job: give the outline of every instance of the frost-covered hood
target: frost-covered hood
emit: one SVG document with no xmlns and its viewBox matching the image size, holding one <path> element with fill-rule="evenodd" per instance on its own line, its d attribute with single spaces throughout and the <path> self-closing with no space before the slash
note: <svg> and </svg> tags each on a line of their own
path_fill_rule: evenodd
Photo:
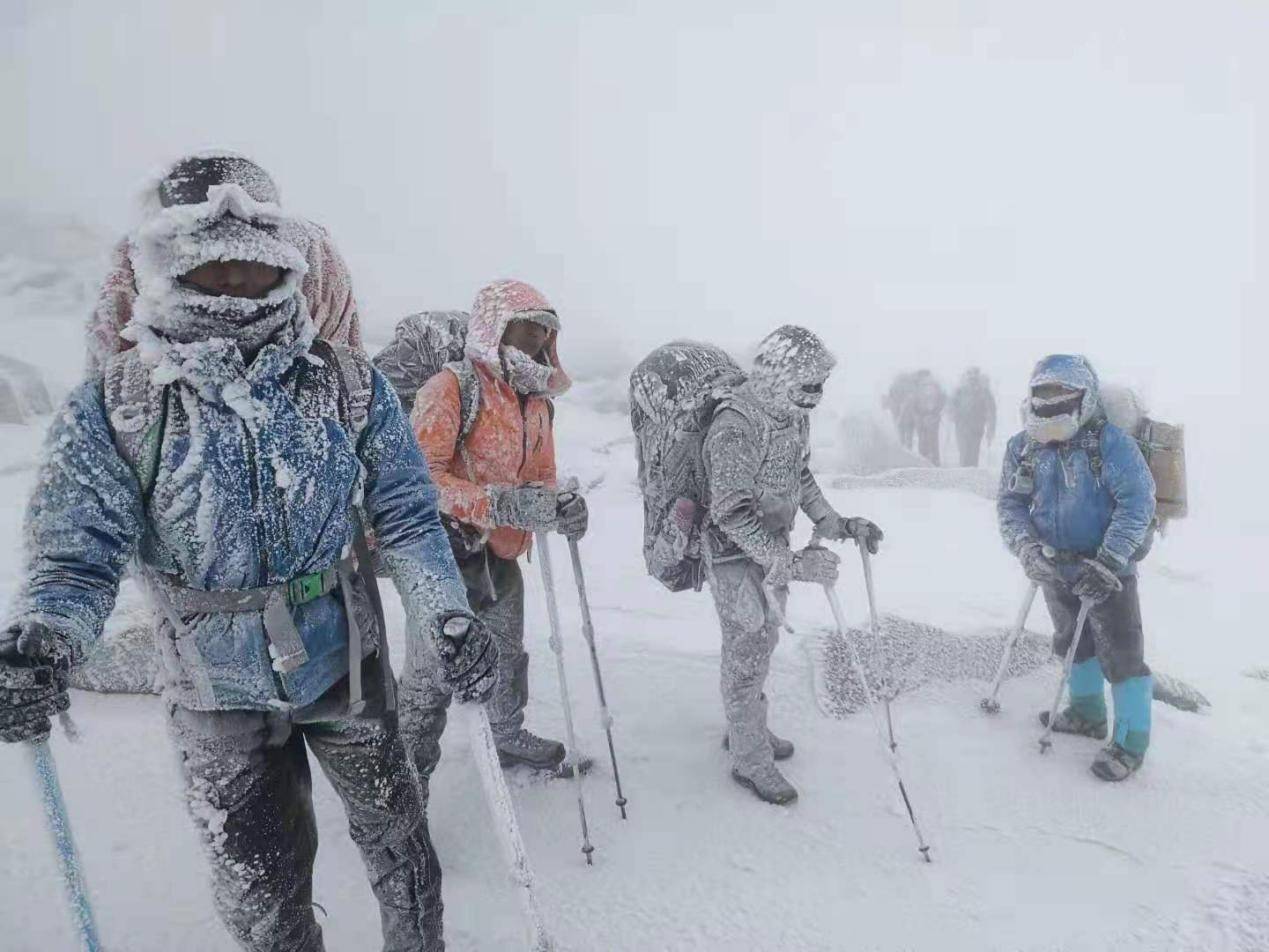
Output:
<svg viewBox="0 0 1269 952">
<path fill-rule="evenodd" d="M 1087 359 L 1081 355 L 1059 355 L 1045 357 L 1034 368 L 1030 383 L 1031 394 L 1024 406 L 1025 426 L 1030 437 L 1041 443 L 1064 442 L 1074 437 L 1082 427 L 1101 413 L 1100 388 L 1098 376 Z M 1068 412 L 1053 413 L 1044 400 L 1035 396 L 1035 389 L 1045 385 L 1058 385 L 1082 394 L 1077 407 Z"/>
<path fill-rule="evenodd" d="M 793 325 L 784 325 L 767 336 L 759 345 L 747 386 L 771 409 L 782 414 L 795 411 L 806 411 L 818 404 L 822 391 L 812 393 L 803 388 L 821 387 L 836 364 L 836 359 L 816 334 L 805 328 Z"/>
<path fill-rule="evenodd" d="M 303 304 L 298 288 L 308 268 L 303 247 L 297 239 L 303 228 L 280 207 L 272 180 L 255 164 L 231 153 L 204 153 L 179 160 L 157 184 L 147 203 L 147 216 L 129 237 L 138 296 L 131 320 L 170 340 L 189 343 L 213 339 L 226 339 L 256 350 L 292 321 Z M 207 295 L 181 284 L 180 277 L 207 261 L 249 260 L 280 268 L 284 274 L 281 283 L 262 298 Z"/>
<path fill-rule="evenodd" d="M 482 288 L 474 302 L 468 327 L 465 350 L 468 357 L 486 365 L 501 378 L 510 382 L 514 368 L 508 366 L 506 349 L 500 344 L 507 327 L 515 319 L 530 319 L 549 327 L 549 335 L 539 363 L 551 369 L 542 373 L 542 393 L 551 396 L 562 394 L 571 386 L 571 380 L 561 366 L 558 354 L 559 320 L 553 307 L 540 292 L 526 283 L 515 280 L 499 280 Z"/>
</svg>

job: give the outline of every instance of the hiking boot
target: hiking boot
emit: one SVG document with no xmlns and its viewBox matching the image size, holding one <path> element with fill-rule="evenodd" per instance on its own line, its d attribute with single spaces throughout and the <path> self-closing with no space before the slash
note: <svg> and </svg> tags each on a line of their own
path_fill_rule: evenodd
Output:
<svg viewBox="0 0 1269 952">
<path fill-rule="evenodd" d="M 565 758 L 565 747 L 561 742 L 540 737 L 525 729 L 521 728 L 514 733 L 503 737 L 496 737 L 495 742 L 500 764 L 504 767 L 523 765 L 538 769 L 556 769 Z"/>
<path fill-rule="evenodd" d="M 1057 715 L 1053 725 L 1053 732 L 1084 736 L 1104 741 L 1108 735 L 1108 724 L 1104 715 L 1100 721 L 1088 719 L 1070 706 Z M 1049 722 L 1049 711 L 1042 711 L 1039 715 L 1040 724 L 1047 727 Z"/>
<path fill-rule="evenodd" d="M 773 749 L 774 759 L 778 761 L 786 760 L 792 757 L 795 751 L 794 743 L 779 737 L 768 730 L 768 736 Z M 730 750 L 729 734 L 724 734 L 722 745 L 724 750 Z"/>
<path fill-rule="evenodd" d="M 1113 742 L 1099 752 L 1090 767 L 1092 773 L 1100 779 L 1110 782 L 1124 781 L 1141 767 L 1144 757 L 1133 753 Z"/>
<path fill-rule="evenodd" d="M 768 803 L 779 805 L 792 804 L 798 797 L 798 793 L 774 765 L 769 764 L 742 772 L 734 767 L 732 771 L 732 777 L 739 784 L 748 788 L 760 799 Z"/>
</svg>

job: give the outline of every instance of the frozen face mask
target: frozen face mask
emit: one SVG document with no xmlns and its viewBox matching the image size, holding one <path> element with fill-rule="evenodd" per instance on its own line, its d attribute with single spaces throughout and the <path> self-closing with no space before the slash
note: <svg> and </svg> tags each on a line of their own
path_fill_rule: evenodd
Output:
<svg viewBox="0 0 1269 952">
<path fill-rule="evenodd" d="M 769 335 L 759 346 L 750 380 L 774 410 L 788 412 L 808 412 L 822 401 L 824 386 L 836 362 L 821 340 L 809 330 L 798 326 L 786 325 Z"/>
<path fill-rule="evenodd" d="M 520 349 L 509 345 L 500 345 L 500 353 L 506 380 L 517 393 L 528 396 L 550 393 L 554 367 L 547 363 L 536 360 Z"/>
<path fill-rule="evenodd" d="M 1060 443 L 1069 441 L 1096 415 L 1100 406 L 1097 376 L 1085 359 L 1079 356 L 1055 355 L 1040 362 L 1033 374 L 1025 414 L 1025 426 L 1029 437 L 1039 443 Z"/>
<path fill-rule="evenodd" d="M 258 348 L 294 319 L 302 306 L 298 288 L 307 268 L 305 257 L 291 236 L 295 233 L 294 221 L 278 206 L 276 191 L 264 171 L 240 156 L 216 155 L 187 158 L 175 166 L 156 188 L 159 204 L 129 238 L 139 294 L 133 320 L 170 340 L 187 343 L 216 338 L 230 340 L 246 348 Z M 211 293 L 183 278 L 209 262 L 244 261 L 278 269 L 280 279 L 262 295 L 249 297 Z"/>
</svg>

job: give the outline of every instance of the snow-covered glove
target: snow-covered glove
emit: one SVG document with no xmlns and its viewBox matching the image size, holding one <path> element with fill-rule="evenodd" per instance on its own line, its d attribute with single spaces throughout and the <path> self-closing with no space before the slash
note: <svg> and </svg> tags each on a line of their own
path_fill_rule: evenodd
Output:
<svg viewBox="0 0 1269 952">
<path fill-rule="evenodd" d="M 1072 590 L 1077 597 L 1099 603 L 1104 601 L 1123 590 L 1123 585 L 1113 569 L 1097 559 L 1083 559 Z"/>
<path fill-rule="evenodd" d="M 556 530 L 571 541 L 576 541 L 584 536 L 588 528 L 588 508 L 584 497 L 578 492 L 570 490 L 561 492 L 557 495 L 557 519 Z"/>
<path fill-rule="evenodd" d="M 488 491 L 491 502 L 491 513 L 494 524 L 498 526 L 507 526 L 533 532 L 554 529 L 557 518 L 557 491 L 538 485 L 531 484 L 512 487 L 491 487 Z"/>
<path fill-rule="evenodd" d="M 71 653 L 63 636 L 39 622 L 23 622 L 12 626 L 0 636 L 0 742 L 43 741 L 51 731 L 51 717 L 69 709 L 68 681 Z"/>
<path fill-rule="evenodd" d="M 471 615 L 453 612 L 438 618 L 438 650 L 442 660 L 446 682 L 458 701 L 483 703 L 489 699 L 497 683 L 498 649 L 487 626 Z"/>
<path fill-rule="evenodd" d="M 832 541 L 843 541 L 852 540 L 864 545 L 871 554 L 876 554 L 884 535 L 881 529 L 869 520 L 861 517 L 846 517 L 833 513 L 816 523 L 815 532 L 821 538 Z"/>
<path fill-rule="evenodd" d="M 1018 551 L 1018 557 L 1025 573 L 1030 580 L 1042 585 L 1064 585 L 1064 581 L 1056 564 L 1044 554 L 1044 545 L 1038 542 L 1032 541 L 1023 544 Z"/>
<path fill-rule="evenodd" d="M 794 555 L 792 570 L 792 578 L 797 581 L 807 582 L 831 586 L 837 582 L 839 574 L 838 566 L 841 560 L 837 554 L 822 546 L 807 546 Z"/>
</svg>

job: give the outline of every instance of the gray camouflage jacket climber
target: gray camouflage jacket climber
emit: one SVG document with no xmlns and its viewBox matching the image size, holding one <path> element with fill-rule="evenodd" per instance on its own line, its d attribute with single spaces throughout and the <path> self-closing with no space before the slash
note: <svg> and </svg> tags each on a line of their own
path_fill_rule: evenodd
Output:
<svg viewBox="0 0 1269 952">
<path fill-rule="evenodd" d="M 224 362 L 225 378 L 210 374 L 203 393 L 182 379 L 168 385 L 167 412 L 153 485 L 147 490 L 117 449 L 113 427 L 135 425 L 120 414 L 108 420 L 103 379 L 87 382 L 74 391 L 51 426 L 40 481 L 27 513 L 28 577 L 10 619 L 42 621 L 81 648 L 99 638 L 126 563 L 136 554 L 148 576 L 166 578 L 195 589 L 234 590 L 279 584 L 330 567 L 345 555 L 353 534 L 352 505 L 361 501 L 382 551 L 391 558 L 412 626 L 411 651 L 419 650 L 424 628 L 439 611 L 467 609 L 465 593 L 436 509 L 436 490 L 395 395 L 383 376 L 366 368 L 372 392 L 365 422 L 355 435 L 339 421 L 340 387 L 336 371 L 307 351 L 314 332 L 305 319 L 303 332 L 266 346 L 245 369 L 239 351 L 198 351 L 197 360 Z M 332 592 L 290 609 L 309 660 L 288 674 L 272 669 L 261 613 L 195 615 L 184 619 L 180 633 L 164 618 L 155 637 L 163 654 L 168 696 L 192 709 L 262 709 L 306 705 L 322 695 L 349 670 L 347 623 L 340 597 Z M 106 376 L 149 372 L 138 349 L 111 357 Z M 218 390 L 216 379 L 233 379 Z"/>
<path fill-rule="evenodd" d="M 703 445 L 710 529 L 706 534 L 713 562 L 743 557 L 769 567 L 779 552 L 790 547 L 789 535 L 799 508 L 815 523 L 833 512 L 809 468 L 809 418 L 803 411 L 777 415 L 770 412 L 748 386 L 740 387 L 718 407 Z"/>
</svg>

